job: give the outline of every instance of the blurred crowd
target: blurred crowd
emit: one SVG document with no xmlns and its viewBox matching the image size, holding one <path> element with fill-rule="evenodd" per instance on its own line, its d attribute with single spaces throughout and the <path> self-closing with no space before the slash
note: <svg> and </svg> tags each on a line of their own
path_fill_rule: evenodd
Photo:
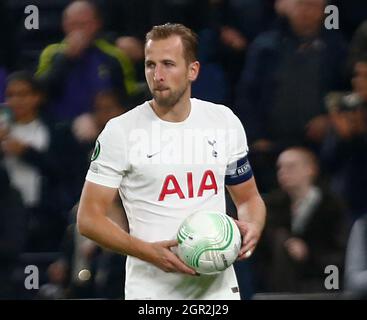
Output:
<svg viewBox="0 0 367 320">
<path fill-rule="evenodd" d="M 40 24 L 39 30 L 27 30 L 24 26 L 24 11 L 27 1 L 0 1 L 0 178 L 0 298 L 123 298 L 124 257 L 105 250 L 75 232 L 75 213 L 96 138 L 108 120 L 122 114 L 151 97 L 144 80 L 144 37 L 153 25 L 169 22 L 182 23 L 196 31 L 199 36 L 200 77 L 194 82 L 192 96 L 227 105 L 237 114 L 246 129 L 250 150 L 249 156 L 259 188 L 267 205 L 268 217 L 262 240 L 254 256 L 247 262 L 235 266 L 245 299 L 259 292 L 318 293 L 328 291 L 324 284 L 326 266 L 338 266 L 340 282 L 337 292 L 350 292 L 357 297 L 367 297 L 367 202 L 366 198 L 367 184 L 367 2 L 360 0 L 339 1 L 313 0 L 172 0 L 45 1 L 38 1 Z M 39 266 L 41 288 L 33 292 L 24 289 L 24 267 L 31 264 Z M 336 5 L 339 10 L 339 30 L 324 27 L 326 5 Z M 110 215 L 123 228 L 128 228 L 120 199 L 116 199 Z"/>
</svg>

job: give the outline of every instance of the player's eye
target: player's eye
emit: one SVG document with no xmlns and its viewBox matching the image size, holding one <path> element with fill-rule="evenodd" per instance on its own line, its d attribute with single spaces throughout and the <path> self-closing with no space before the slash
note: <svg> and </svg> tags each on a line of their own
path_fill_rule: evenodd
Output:
<svg viewBox="0 0 367 320">
<path fill-rule="evenodd" d="M 165 60 L 164 65 L 170 67 L 174 66 L 174 63 L 170 61 L 166 61 Z"/>
<path fill-rule="evenodd" d="M 153 62 L 149 62 L 149 61 L 145 63 L 146 68 L 150 68 L 148 69 L 154 68 L 155 64 Z"/>
</svg>

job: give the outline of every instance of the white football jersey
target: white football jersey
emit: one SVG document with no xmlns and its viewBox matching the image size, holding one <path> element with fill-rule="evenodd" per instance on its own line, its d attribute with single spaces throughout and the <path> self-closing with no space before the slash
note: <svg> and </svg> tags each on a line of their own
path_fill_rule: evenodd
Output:
<svg viewBox="0 0 367 320">
<path fill-rule="evenodd" d="M 231 164 L 247 155 L 248 150 L 245 132 L 240 121 L 229 108 L 192 98 L 190 115 L 183 122 L 170 122 L 160 119 L 147 102 L 118 117 L 110 120 L 98 138 L 90 167 L 86 179 L 91 182 L 118 189 L 129 221 L 130 234 L 145 241 L 151 242 L 175 239 L 179 226 L 187 216 L 197 211 L 210 210 L 225 212 L 225 176 Z M 216 276 L 191 276 L 178 273 L 166 273 L 153 265 L 133 257 L 128 257 L 126 267 L 125 299 L 240 299 L 235 273 L 232 266 Z"/>
</svg>

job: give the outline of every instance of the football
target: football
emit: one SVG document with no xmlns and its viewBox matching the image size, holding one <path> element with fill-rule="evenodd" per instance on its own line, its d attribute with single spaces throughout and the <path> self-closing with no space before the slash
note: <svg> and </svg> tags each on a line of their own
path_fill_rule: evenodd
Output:
<svg viewBox="0 0 367 320">
<path fill-rule="evenodd" d="M 224 213 L 211 211 L 205 212 L 197 212 L 189 216 L 184 220 L 179 229 L 177 235 L 178 244 L 177 253 L 181 260 L 200 274 L 205 274 L 210 275 L 220 273 L 234 263 L 237 257 L 241 247 L 241 235 L 239 230 L 233 219 Z"/>
</svg>

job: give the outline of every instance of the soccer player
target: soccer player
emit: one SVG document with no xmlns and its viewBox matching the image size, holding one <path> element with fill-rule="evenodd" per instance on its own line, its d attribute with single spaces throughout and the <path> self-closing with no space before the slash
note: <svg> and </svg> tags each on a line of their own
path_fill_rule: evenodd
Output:
<svg viewBox="0 0 367 320">
<path fill-rule="evenodd" d="M 167 24 L 154 27 L 146 36 L 145 51 L 145 75 L 153 98 L 123 115 L 111 120 L 98 138 L 81 197 L 77 220 L 80 233 L 104 246 L 127 256 L 125 294 L 126 299 L 240 299 L 235 273 L 232 266 L 216 276 L 197 275 L 195 271 L 183 263 L 174 252 L 177 245 L 176 234 L 181 223 L 189 215 L 197 211 L 208 210 L 225 212 L 225 185 L 229 191 L 238 211 L 238 225 L 243 238 L 243 244 L 239 256 L 240 261 L 250 256 L 258 242 L 264 225 L 266 210 L 257 188 L 247 156 L 248 150 L 245 132 L 240 121 L 228 107 L 191 98 L 191 83 L 197 78 L 200 65 L 196 59 L 197 37 L 191 30 L 180 24 Z M 129 223 L 129 233 L 118 227 L 105 215 L 118 189 Z"/>
</svg>

